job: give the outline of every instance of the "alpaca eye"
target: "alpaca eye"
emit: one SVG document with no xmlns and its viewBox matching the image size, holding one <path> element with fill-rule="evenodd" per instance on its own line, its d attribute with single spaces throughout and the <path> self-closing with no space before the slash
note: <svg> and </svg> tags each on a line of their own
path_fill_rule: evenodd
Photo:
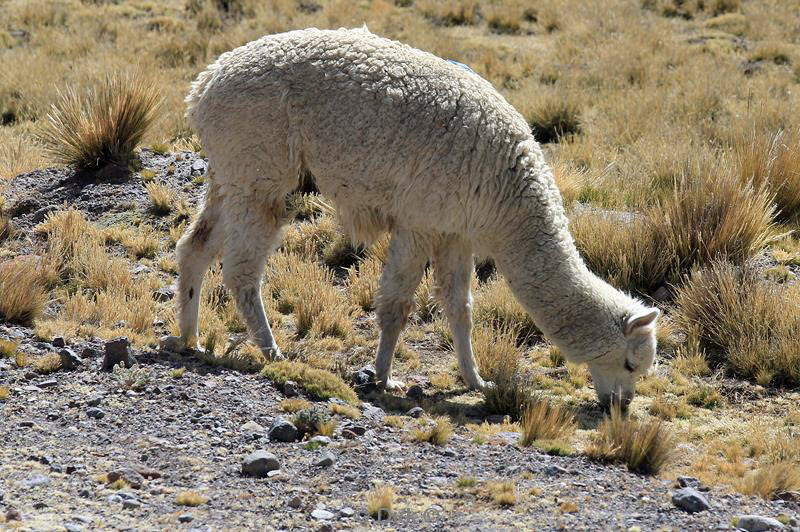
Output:
<svg viewBox="0 0 800 532">
<path fill-rule="evenodd" d="M 633 366 L 631 364 L 627 359 L 625 359 L 624 366 L 624 368 L 628 371 L 632 373 L 633 372 L 637 369 Z"/>
</svg>

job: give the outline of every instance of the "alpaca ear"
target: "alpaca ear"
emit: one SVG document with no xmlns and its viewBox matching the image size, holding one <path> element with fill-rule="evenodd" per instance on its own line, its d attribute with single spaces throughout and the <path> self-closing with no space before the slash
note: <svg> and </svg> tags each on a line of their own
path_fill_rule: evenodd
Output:
<svg viewBox="0 0 800 532">
<path fill-rule="evenodd" d="M 656 308 L 646 308 L 627 317 L 623 325 L 623 332 L 626 337 L 628 337 L 639 332 L 643 332 L 647 329 L 651 328 L 660 314 L 660 311 Z"/>
</svg>

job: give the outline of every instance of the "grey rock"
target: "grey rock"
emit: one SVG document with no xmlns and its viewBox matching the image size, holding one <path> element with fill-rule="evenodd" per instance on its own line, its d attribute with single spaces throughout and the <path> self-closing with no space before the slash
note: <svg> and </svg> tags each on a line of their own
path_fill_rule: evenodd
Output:
<svg viewBox="0 0 800 532">
<path fill-rule="evenodd" d="M 331 466 L 335 463 L 336 459 L 334 455 L 329 451 L 323 452 L 320 458 L 315 464 L 316 466 L 321 467 L 327 467 Z"/>
<path fill-rule="evenodd" d="M 351 423 L 347 423 L 343 428 L 351 431 L 359 436 L 363 436 L 366 432 L 366 427 L 356 424 Z"/>
<path fill-rule="evenodd" d="M 299 395 L 299 389 L 298 385 L 295 381 L 289 380 L 283 384 L 282 390 L 284 395 L 288 397 L 295 397 Z"/>
<path fill-rule="evenodd" d="M 135 509 L 141 507 L 141 503 L 136 499 L 124 499 L 122 505 L 123 503 L 123 508 L 130 509 Z"/>
<path fill-rule="evenodd" d="M 91 346 L 86 346 L 88 347 L 83 348 L 80 355 L 82 359 L 93 358 L 99 356 L 100 350 L 96 348 Z"/>
<path fill-rule="evenodd" d="M 19 426 L 25 428 L 30 428 L 34 426 L 35 425 L 34 421 L 30 420 L 24 420 L 19 422 Z"/>
<path fill-rule="evenodd" d="M 711 506 L 706 498 L 698 491 L 696 489 L 687 487 L 675 491 L 672 496 L 672 503 L 677 507 L 687 512 L 692 513 L 708 510 Z"/>
<path fill-rule="evenodd" d="M 298 430 L 296 426 L 281 416 L 278 416 L 274 421 L 270 429 L 268 435 L 270 440 L 273 440 L 285 442 L 293 442 L 297 440 L 298 436 Z"/>
<path fill-rule="evenodd" d="M 665 286 L 661 286 L 656 290 L 652 293 L 652 298 L 657 301 L 662 302 L 668 302 L 671 298 L 671 294 L 669 289 Z"/>
<path fill-rule="evenodd" d="M 79 525 L 72 523 L 65 523 L 63 526 L 66 531 L 69 532 L 79 532 L 83 530 L 83 528 Z"/>
<path fill-rule="evenodd" d="M 486 417 L 486 422 L 490 424 L 502 424 L 508 419 L 508 415 L 490 415 Z"/>
<path fill-rule="evenodd" d="M 375 381 L 376 373 L 374 367 L 370 365 L 366 365 L 353 373 L 351 377 L 353 384 L 357 390 L 368 393 L 377 389 L 377 382 Z"/>
<path fill-rule="evenodd" d="M 113 494 L 107 497 L 107 499 L 108 503 L 113 504 L 121 504 L 123 501 L 122 497 L 116 494 Z"/>
<path fill-rule="evenodd" d="M 196 159 L 192 164 L 191 169 L 191 173 L 193 176 L 197 176 L 205 174 L 207 167 L 207 163 L 202 159 Z"/>
<path fill-rule="evenodd" d="M 50 478 L 46 475 L 36 473 L 31 475 L 22 481 L 23 485 L 30 487 L 36 487 L 46 485 L 50 483 Z"/>
<path fill-rule="evenodd" d="M 411 399 L 419 401 L 424 398 L 424 392 L 422 386 L 415 384 L 410 387 L 406 393 L 406 396 Z"/>
<path fill-rule="evenodd" d="M 546 475 L 553 476 L 558 476 L 567 474 L 570 472 L 566 468 L 556 465 L 551 464 L 544 468 L 544 472 Z"/>
<path fill-rule="evenodd" d="M 240 427 L 240 431 L 247 436 L 254 437 L 261 437 L 265 431 L 264 427 L 254 421 L 249 421 Z"/>
<path fill-rule="evenodd" d="M 122 363 L 126 368 L 130 368 L 135 364 L 135 360 L 131 352 L 130 343 L 127 337 L 121 336 L 105 342 L 104 357 L 102 367 L 103 371 L 111 371 L 113 367 Z"/>
<path fill-rule="evenodd" d="M 682 488 L 689 487 L 697 488 L 700 486 L 700 482 L 697 478 L 688 476 L 678 476 L 677 481 L 678 485 Z"/>
<path fill-rule="evenodd" d="M 242 474 L 258 477 L 265 477 L 269 472 L 281 469 L 276 456 L 264 450 L 257 450 L 248 455 L 242 462 Z"/>
<path fill-rule="evenodd" d="M 299 509 L 302 505 L 302 501 L 300 497 L 298 496 L 294 496 L 293 498 L 289 500 L 288 505 L 290 507 L 294 509 Z"/>
<path fill-rule="evenodd" d="M 102 409 L 94 407 L 89 407 L 91 408 L 87 408 L 86 413 L 88 417 L 95 419 L 101 419 L 105 416 L 105 412 Z"/>
<path fill-rule="evenodd" d="M 313 519 L 320 520 L 330 520 L 334 518 L 334 514 L 332 512 L 322 509 L 317 509 L 312 511 L 311 515 Z"/>
<path fill-rule="evenodd" d="M 455 457 L 458 455 L 457 454 L 453 449 L 448 447 L 448 448 L 443 449 L 442 454 L 447 457 Z"/>
<path fill-rule="evenodd" d="M 346 439 L 355 439 L 359 436 L 356 433 L 348 429 L 343 429 L 341 432 L 341 436 L 345 438 Z"/>
<path fill-rule="evenodd" d="M 64 348 L 60 349 L 59 353 L 61 361 L 61 368 L 68 370 L 72 370 L 76 369 L 82 365 L 82 360 L 72 349 Z"/>
<path fill-rule="evenodd" d="M 344 507 L 339 510 L 340 515 L 344 517 L 352 517 L 355 515 L 355 511 L 353 508 L 349 507 Z"/>
<path fill-rule="evenodd" d="M 58 348 L 62 348 L 66 347 L 66 342 L 63 336 L 57 336 L 53 338 L 52 342 L 51 342 L 54 347 Z"/>
<path fill-rule="evenodd" d="M 407 415 L 414 418 L 418 418 L 424 414 L 424 410 L 420 407 L 414 407 L 409 410 L 406 414 Z"/>
<path fill-rule="evenodd" d="M 749 532 L 762 532 L 770 530 L 778 530 L 785 529 L 785 526 L 779 521 L 773 518 L 765 517 L 754 515 L 745 515 L 739 517 L 736 526 L 737 528 L 745 530 Z"/>
<path fill-rule="evenodd" d="M 173 288 L 169 287 L 161 287 L 153 293 L 153 297 L 156 301 L 161 302 L 166 302 L 171 300 L 174 298 L 175 292 Z"/>
<path fill-rule="evenodd" d="M 188 523 L 192 521 L 193 521 L 194 517 L 190 514 L 181 514 L 178 518 L 179 522 L 184 523 Z"/>
<path fill-rule="evenodd" d="M 103 395 L 96 395 L 89 398 L 86 403 L 88 407 L 96 407 L 100 405 L 103 399 Z"/>
<path fill-rule="evenodd" d="M 317 436 L 312 437 L 309 441 L 310 444 L 316 444 L 324 446 L 330 445 L 332 441 L 328 436 L 317 435 Z"/>
<path fill-rule="evenodd" d="M 58 381 L 57 381 L 53 379 L 49 379 L 38 383 L 38 387 L 45 389 L 54 387 L 58 385 Z"/>
</svg>

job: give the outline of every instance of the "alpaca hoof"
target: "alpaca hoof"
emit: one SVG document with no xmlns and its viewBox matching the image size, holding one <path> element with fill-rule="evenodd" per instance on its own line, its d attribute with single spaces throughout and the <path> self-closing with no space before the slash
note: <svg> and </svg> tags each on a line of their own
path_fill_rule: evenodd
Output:
<svg viewBox="0 0 800 532">
<path fill-rule="evenodd" d="M 473 389 L 485 393 L 492 390 L 496 390 L 496 385 L 494 382 L 481 380 L 476 386 L 470 387 Z"/>
<path fill-rule="evenodd" d="M 389 379 L 384 386 L 384 390 L 391 392 L 402 392 L 405 388 L 405 383 L 401 381 L 397 380 Z"/>
<path fill-rule="evenodd" d="M 281 350 L 276 346 L 272 346 L 274 347 L 263 348 L 262 353 L 268 361 L 272 362 L 276 361 L 285 360 L 286 357 L 282 354 Z"/>
<path fill-rule="evenodd" d="M 160 350 L 165 351 L 176 353 L 180 353 L 186 349 L 186 345 L 180 337 L 176 336 L 163 336 L 159 342 L 159 346 Z"/>
</svg>

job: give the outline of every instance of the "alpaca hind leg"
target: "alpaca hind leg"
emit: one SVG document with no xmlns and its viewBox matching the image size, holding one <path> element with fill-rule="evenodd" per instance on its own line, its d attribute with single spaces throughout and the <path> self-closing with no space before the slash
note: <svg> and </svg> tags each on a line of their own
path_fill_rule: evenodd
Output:
<svg viewBox="0 0 800 532">
<path fill-rule="evenodd" d="M 176 301 L 177 305 L 176 312 L 180 336 L 165 336 L 161 338 L 160 348 L 168 351 L 179 352 L 187 348 L 197 348 L 198 334 L 198 318 L 200 297 L 203 278 L 210 265 L 220 252 L 224 238 L 224 230 L 220 221 L 222 203 L 217 186 L 211 182 L 207 193 L 205 203 L 199 215 L 177 243 L 176 249 L 179 271 L 178 287 Z"/>
<path fill-rule="evenodd" d="M 382 272 L 379 291 L 376 298 L 376 314 L 381 333 L 376 359 L 376 371 L 378 382 L 388 390 L 399 390 L 404 388 L 404 383 L 391 379 L 393 356 L 399 336 L 414 305 L 414 293 L 424 273 L 428 255 L 427 248 L 424 239 L 416 236 L 412 233 L 396 230 L 391 236 L 387 261 Z"/>
<path fill-rule="evenodd" d="M 265 312 L 261 295 L 261 286 L 267 259 L 280 243 L 282 227 L 285 221 L 285 205 L 279 202 L 269 203 L 265 207 L 263 203 L 242 198 L 226 204 L 226 239 L 224 247 L 223 268 L 223 279 L 226 286 L 232 293 L 239 313 L 246 323 L 251 336 L 268 360 L 281 357 L 281 352 L 276 343 Z"/>
<path fill-rule="evenodd" d="M 491 385 L 480 377 L 474 357 L 470 337 L 472 325 L 471 316 L 472 299 L 470 291 L 470 283 L 473 266 L 472 251 L 469 243 L 459 237 L 449 236 L 444 239 L 434 251 L 434 276 L 446 316 L 450 325 L 455 349 L 462 377 L 467 385 L 472 389 L 482 390 Z"/>
</svg>

